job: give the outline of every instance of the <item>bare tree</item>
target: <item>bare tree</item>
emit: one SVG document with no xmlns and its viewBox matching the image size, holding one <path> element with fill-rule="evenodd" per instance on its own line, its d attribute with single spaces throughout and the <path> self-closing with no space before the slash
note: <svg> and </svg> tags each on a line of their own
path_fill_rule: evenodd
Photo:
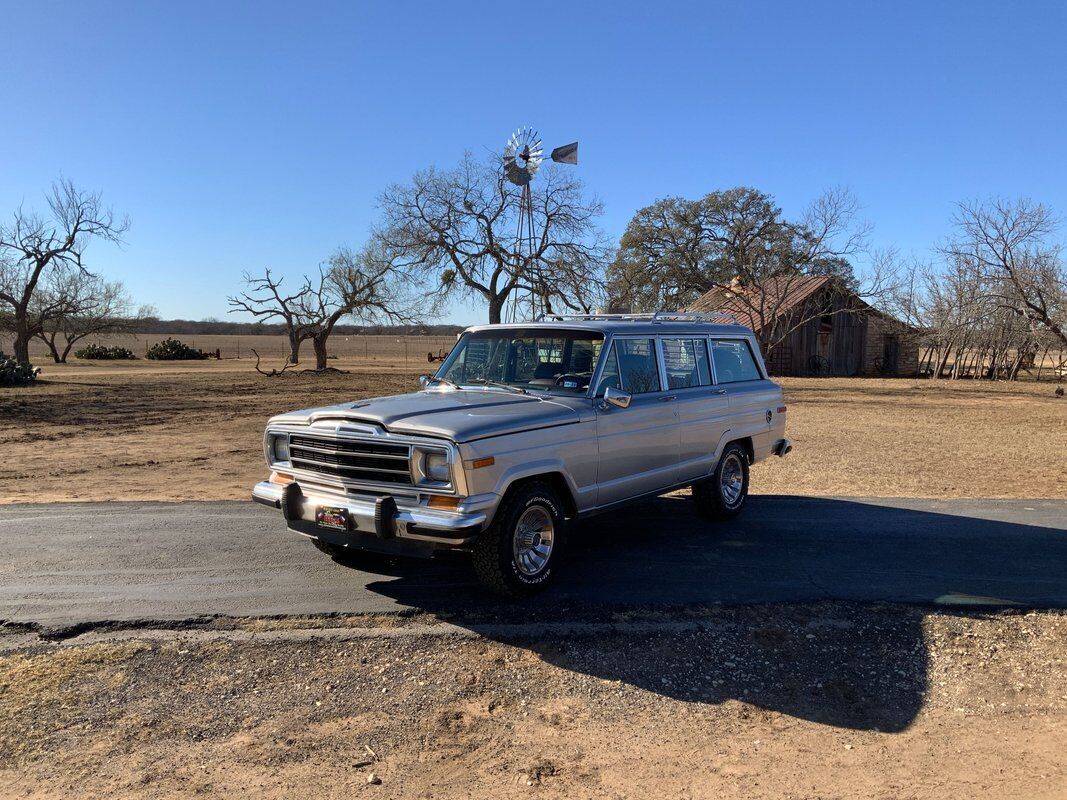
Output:
<svg viewBox="0 0 1067 800">
<path fill-rule="evenodd" d="M 606 250 L 604 238 L 594 223 L 603 210 L 600 201 L 585 199 L 580 182 L 563 171 L 549 167 L 541 171 L 532 186 L 535 237 L 518 236 L 519 187 L 507 182 L 497 161 L 478 162 L 468 154 L 456 169 L 445 171 L 431 169 L 417 173 L 409 184 L 393 186 L 379 197 L 385 220 L 375 237 L 380 251 L 389 253 L 397 268 L 416 268 L 436 277 L 438 299 L 457 294 L 479 296 L 487 302 L 489 323 L 500 323 L 507 302 L 518 292 L 535 296 L 546 311 L 559 310 L 589 311 L 599 295 Z"/>
<path fill-rule="evenodd" d="M 42 287 L 33 311 L 40 318 L 35 336 L 46 344 L 54 361 L 65 364 L 72 349 L 77 342 L 92 336 L 111 333 L 136 331 L 139 321 L 156 313 L 152 307 L 146 305 L 134 312 L 132 301 L 121 282 L 104 280 L 98 276 L 78 270 L 56 269 L 49 274 Z M 52 309 L 47 313 L 38 312 L 38 308 Z"/>
<path fill-rule="evenodd" d="M 904 318 L 923 331 L 921 363 L 927 365 L 933 378 L 961 378 L 1015 380 L 1024 371 L 1041 375 L 1048 357 L 1061 358 L 1067 342 L 1063 335 L 1067 317 L 1064 269 L 1059 245 L 1050 240 L 1058 225 L 1048 208 L 1023 200 L 1011 202 L 995 200 L 984 203 L 965 203 L 957 206 L 954 235 L 936 249 L 941 257 L 937 263 L 918 268 L 898 307 Z"/>
<path fill-rule="evenodd" d="M 297 292 L 285 295 L 282 291 L 283 278 L 274 276 L 268 267 L 262 277 L 253 276 L 246 272 L 242 275 L 248 289 L 239 295 L 227 298 L 231 313 L 241 311 L 262 319 L 280 319 L 284 325 L 290 348 L 290 353 L 287 363 L 291 365 L 299 365 L 299 352 L 302 342 L 311 337 L 311 330 L 300 321 L 300 303 L 312 290 L 306 282 Z"/>
<path fill-rule="evenodd" d="M 343 318 L 350 317 L 364 324 L 409 322 L 420 299 L 411 272 L 397 266 L 395 254 L 372 245 L 357 254 L 346 247 L 339 248 L 326 264 L 320 266 L 317 280 L 307 279 L 295 303 L 298 320 L 312 342 L 316 358 L 316 370 L 321 371 L 328 368 L 327 342 L 336 324 Z"/>
<path fill-rule="evenodd" d="M 0 301 L 6 308 L 5 323 L 14 335 L 14 356 L 20 363 L 29 364 L 29 340 L 41 331 L 43 324 L 52 318 L 53 310 L 68 313 L 69 309 L 54 308 L 37 296 L 48 271 L 64 269 L 88 275 L 83 259 L 86 248 L 93 238 L 118 243 L 130 224 L 126 218 L 118 219 L 101 205 L 100 196 L 79 190 L 68 179 L 55 182 L 47 198 L 50 213 L 47 217 L 17 208 L 10 223 L 0 225 Z"/>
<path fill-rule="evenodd" d="M 1026 199 L 1011 201 L 996 199 L 984 203 L 972 202 L 959 204 L 954 220 L 956 235 L 940 248 L 943 255 L 972 273 L 981 289 L 1001 308 L 1022 317 L 1032 326 L 1045 328 L 1063 344 L 1067 346 L 1067 275 L 1061 255 L 1061 245 L 1049 241 L 1058 228 L 1059 222 L 1048 208 Z"/>
</svg>

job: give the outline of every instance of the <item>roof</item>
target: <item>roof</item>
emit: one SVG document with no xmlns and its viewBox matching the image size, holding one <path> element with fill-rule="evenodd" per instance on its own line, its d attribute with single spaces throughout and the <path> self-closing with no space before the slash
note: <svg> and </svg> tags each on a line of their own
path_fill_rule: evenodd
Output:
<svg viewBox="0 0 1067 800">
<path fill-rule="evenodd" d="M 751 334 L 751 330 L 746 326 L 737 324 L 721 324 L 698 321 L 668 321 L 613 319 L 585 319 L 581 320 L 551 321 L 535 321 L 473 326 L 466 330 L 472 332 L 501 329 L 550 330 L 582 330 L 598 332 L 604 334 L 646 334 L 683 333 L 745 335 Z"/>
<path fill-rule="evenodd" d="M 797 307 L 833 281 L 832 276 L 820 275 L 800 275 L 774 278 L 762 286 L 743 289 L 728 287 L 717 287 L 708 291 L 684 310 L 691 312 L 713 312 L 718 311 L 736 314 L 743 319 L 757 315 L 760 308 L 780 316 Z M 753 323 L 758 326 L 763 320 L 753 318 Z M 759 299 L 760 292 L 765 292 L 765 299 Z"/>
<path fill-rule="evenodd" d="M 772 319 L 761 319 L 761 313 L 777 318 L 787 314 L 801 305 L 823 289 L 831 289 L 848 295 L 857 309 L 889 319 L 893 318 L 871 306 L 841 283 L 838 277 L 826 275 L 796 275 L 776 278 L 769 281 L 763 286 L 744 289 L 729 287 L 718 287 L 711 289 L 682 311 L 707 313 L 718 312 L 733 314 L 743 322 L 751 322 L 752 329 L 757 331 Z M 759 299 L 760 291 L 766 291 L 765 300 Z"/>
</svg>

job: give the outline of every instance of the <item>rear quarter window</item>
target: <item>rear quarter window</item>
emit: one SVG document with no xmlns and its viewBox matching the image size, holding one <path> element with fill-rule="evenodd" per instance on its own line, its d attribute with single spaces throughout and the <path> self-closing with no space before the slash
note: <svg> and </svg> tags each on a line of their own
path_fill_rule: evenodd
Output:
<svg viewBox="0 0 1067 800">
<path fill-rule="evenodd" d="M 711 345 L 717 383 L 729 383 L 754 380 L 758 380 L 762 378 L 747 341 L 742 339 L 735 340 L 711 340 Z"/>
</svg>

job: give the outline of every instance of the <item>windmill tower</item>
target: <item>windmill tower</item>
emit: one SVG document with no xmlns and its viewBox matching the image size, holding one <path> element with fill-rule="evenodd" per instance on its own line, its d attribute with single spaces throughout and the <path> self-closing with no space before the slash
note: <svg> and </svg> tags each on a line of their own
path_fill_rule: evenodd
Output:
<svg viewBox="0 0 1067 800">
<path fill-rule="evenodd" d="M 525 268 L 527 281 L 536 287 L 541 280 L 540 267 L 533 261 L 538 245 L 538 233 L 535 229 L 535 223 L 531 183 L 543 160 L 543 146 L 537 131 L 530 128 L 519 128 L 506 141 L 503 157 L 504 177 L 513 184 L 520 187 L 517 212 L 517 228 L 514 247 L 516 269 Z M 505 320 L 511 322 L 526 318 L 532 319 L 544 312 L 544 293 L 535 291 L 514 291 L 505 313 Z M 578 143 L 574 142 L 554 149 L 548 157 L 556 163 L 577 164 Z"/>
</svg>

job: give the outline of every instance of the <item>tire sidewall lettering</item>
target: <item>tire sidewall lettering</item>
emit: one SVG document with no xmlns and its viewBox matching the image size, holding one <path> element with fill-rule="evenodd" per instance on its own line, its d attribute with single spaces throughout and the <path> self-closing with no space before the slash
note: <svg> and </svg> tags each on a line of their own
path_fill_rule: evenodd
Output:
<svg viewBox="0 0 1067 800">
<path fill-rule="evenodd" d="M 514 537 L 514 528 L 523 512 L 534 506 L 540 506 L 550 513 L 557 531 L 559 531 L 559 524 L 562 517 L 555 503 L 549 498 L 539 494 L 535 494 L 517 507 L 515 513 L 509 523 L 509 530 L 510 536 Z M 526 575 L 519 570 L 512 557 L 509 552 L 506 558 L 511 575 L 520 582 L 529 586 L 535 586 L 548 580 L 552 573 L 556 551 L 554 547 L 548 564 L 542 572 L 534 576 Z"/>
</svg>

